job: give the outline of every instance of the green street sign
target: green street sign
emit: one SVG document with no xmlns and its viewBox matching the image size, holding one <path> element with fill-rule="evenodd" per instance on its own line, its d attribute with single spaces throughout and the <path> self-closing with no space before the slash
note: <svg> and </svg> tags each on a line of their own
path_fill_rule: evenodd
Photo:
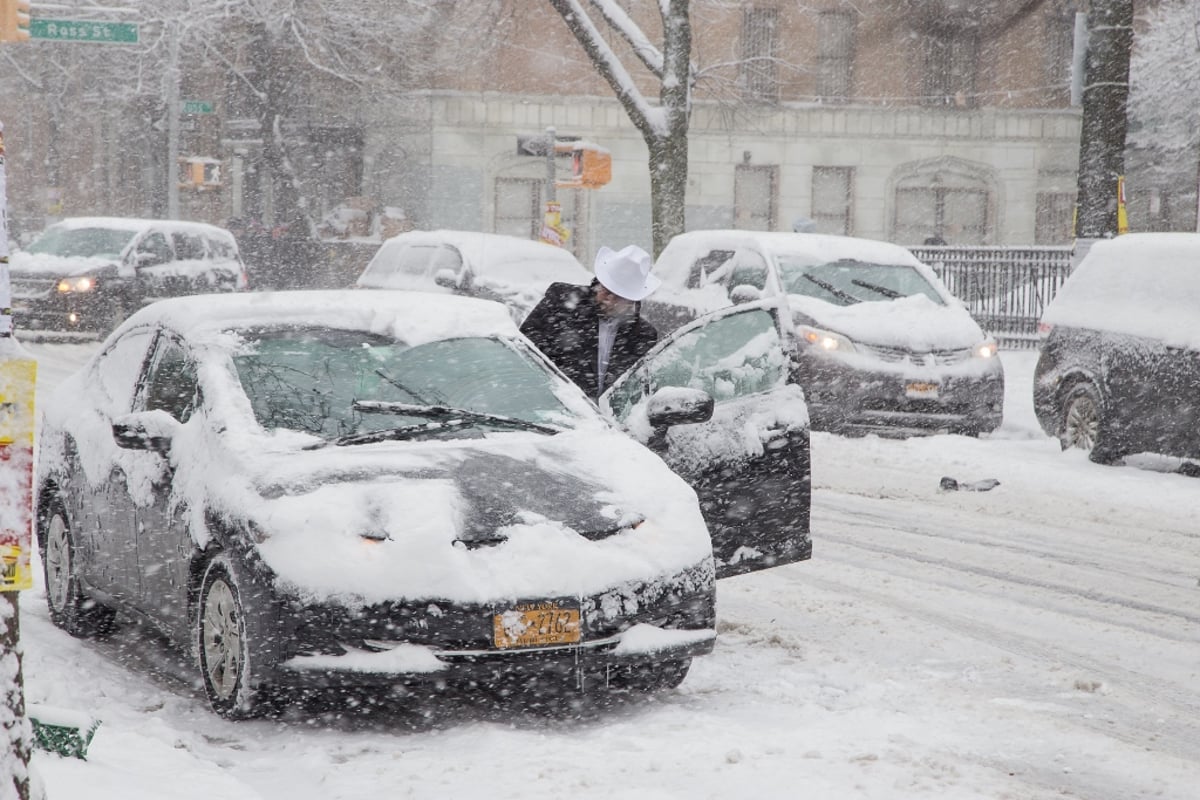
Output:
<svg viewBox="0 0 1200 800">
<path fill-rule="evenodd" d="M 29 32 L 32 39 L 94 43 L 134 44 L 138 43 L 138 24 L 134 23 L 59 20 L 35 17 L 30 20 Z"/>
<path fill-rule="evenodd" d="M 189 100 L 182 101 L 182 114 L 210 114 L 214 113 L 214 108 L 213 103 L 209 101 Z"/>
</svg>

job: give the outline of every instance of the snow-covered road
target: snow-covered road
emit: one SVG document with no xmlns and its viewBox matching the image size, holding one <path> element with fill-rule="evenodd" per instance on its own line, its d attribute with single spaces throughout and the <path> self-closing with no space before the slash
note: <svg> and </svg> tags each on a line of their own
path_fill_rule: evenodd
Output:
<svg viewBox="0 0 1200 800">
<path fill-rule="evenodd" d="M 1033 417 L 1030 394 L 1033 353 L 1005 353 L 1009 387 L 1004 427 L 988 440 L 941 436 L 903 441 L 814 435 L 813 560 L 719 584 L 720 635 L 714 655 L 699 660 L 678 692 L 559 719 L 476 697 L 364 715 L 337 713 L 235 724 L 211 716 L 184 666 L 165 647 L 125 630 L 102 644 L 76 641 L 49 625 L 40 587 L 21 597 L 27 699 L 88 712 L 103 720 L 86 762 L 38 753 L 34 761 L 51 798 L 333 800 L 368 797 L 505 798 L 1002 798 L 1195 799 L 1200 791 L 1200 481 L 1177 473 L 1178 461 L 1142 456 L 1125 467 L 1099 467 L 1043 436 Z M 92 349 L 82 345 L 30 345 L 40 362 L 45 391 Z M 941 477 L 1000 480 L 990 492 L 940 491 Z"/>
</svg>

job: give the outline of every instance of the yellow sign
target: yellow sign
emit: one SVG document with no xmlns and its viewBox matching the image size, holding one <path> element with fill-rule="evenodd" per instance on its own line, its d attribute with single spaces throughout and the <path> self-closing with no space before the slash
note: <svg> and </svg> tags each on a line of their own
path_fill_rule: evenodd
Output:
<svg viewBox="0 0 1200 800">
<path fill-rule="evenodd" d="M 33 450 L 35 419 L 36 361 L 25 358 L 6 359 L 0 356 L 0 591 L 11 591 L 32 588 L 31 557 L 33 542 L 32 532 L 33 508 Z"/>
<path fill-rule="evenodd" d="M 1126 206 L 1125 187 L 1125 180 L 1124 176 L 1118 176 L 1117 183 L 1117 197 L 1118 201 L 1117 210 L 1117 231 L 1118 235 L 1128 233 L 1128 219 Z"/>
<path fill-rule="evenodd" d="M 555 201 L 547 201 L 543 224 L 540 234 L 540 241 L 558 246 L 564 246 L 572 233 L 561 223 L 561 204 Z"/>
</svg>

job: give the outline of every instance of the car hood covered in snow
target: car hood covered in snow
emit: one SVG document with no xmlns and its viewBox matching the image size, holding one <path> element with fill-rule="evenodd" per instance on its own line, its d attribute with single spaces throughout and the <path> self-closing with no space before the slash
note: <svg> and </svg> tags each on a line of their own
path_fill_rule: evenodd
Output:
<svg viewBox="0 0 1200 800">
<path fill-rule="evenodd" d="M 883 347 L 903 349 L 918 353 L 974 347 L 984 340 L 984 333 L 966 309 L 955 300 L 941 306 L 923 295 L 899 298 L 895 300 L 861 302 L 846 306 L 838 306 L 817 298 L 799 295 L 789 295 L 789 303 L 798 324 L 811 324 L 837 332 L 856 342 Z"/>
</svg>

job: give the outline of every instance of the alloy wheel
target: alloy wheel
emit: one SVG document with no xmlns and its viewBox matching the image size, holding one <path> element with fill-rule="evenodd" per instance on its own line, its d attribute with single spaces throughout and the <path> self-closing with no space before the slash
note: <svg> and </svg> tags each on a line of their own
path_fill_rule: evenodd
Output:
<svg viewBox="0 0 1200 800">
<path fill-rule="evenodd" d="M 46 551 L 44 556 L 46 581 L 46 595 L 52 610 L 60 614 L 66 613 L 71 599 L 71 547 L 66 523 L 61 513 L 54 513 L 46 529 Z"/>
<path fill-rule="evenodd" d="M 202 616 L 202 645 L 207 678 L 213 692 L 223 701 L 230 701 L 237 691 L 238 683 L 242 670 L 242 647 L 238 605 L 232 589 L 223 578 L 217 578 L 210 586 L 205 598 Z"/>
<path fill-rule="evenodd" d="M 1065 415 L 1064 434 L 1063 438 L 1065 446 L 1078 448 L 1088 451 L 1092 450 L 1097 442 L 1101 417 L 1100 410 L 1095 399 L 1084 393 L 1072 400 Z"/>
</svg>

